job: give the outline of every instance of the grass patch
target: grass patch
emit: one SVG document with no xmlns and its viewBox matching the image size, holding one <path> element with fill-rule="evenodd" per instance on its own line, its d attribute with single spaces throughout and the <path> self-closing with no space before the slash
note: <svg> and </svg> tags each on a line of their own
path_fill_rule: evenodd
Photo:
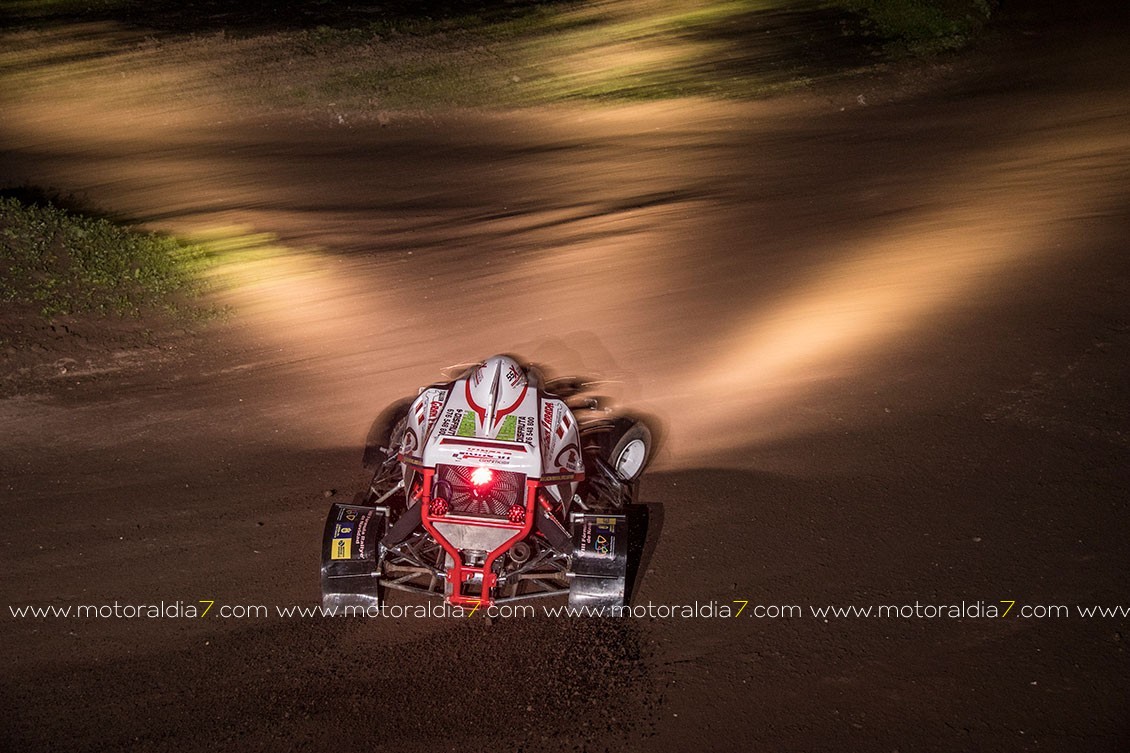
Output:
<svg viewBox="0 0 1130 753">
<path fill-rule="evenodd" d="M 410 13 L 400 4 L 358 15 L 338 6 L 304 0 L 289 0 L 302 7 L 304 23 L 257 32 L 244 6 L 235 6 L 211 19 L 221 27 L 174 24 L 178 11 L 164 1 L 148 6 L 155 35 L 136 26 L 84 26 L 68 38 L 63 14 L 51 16 L 61 25 L 54 31 L 27 30 L 7 35 L 8 49 L 0 52 L 0 83 L 27 96 L 58 97 L 61 89 L 74 88 L 80 97 L 94 85 L 105 86 L 108 96 L 121 97 L 121 81 L 133 82 L 139 96 L 202 100 L 349 123 L 387 116 L 388 112 L 467 107 L 512 107 L 571 101 L 614 102 L 688 97 L 755 98 L 869 70 L 876 62 L 871 38 L 845 33 L 845 25 L 860 17 L 820 0 L 609 0 L 600 3 L 520 0 L 488 5 L 461 0 L 423 6 Z M 317 25 L 306 22 L 335 6 L 344 14 Z M 121 0 L 120 13 L 133 2 Z"/>
<path fill-rule="evenodd" d="M 960 47 L 976 37 L 992 13 L 992 0 L 610 0 L 599 2 L 512 0 L 502 3 L 461 0 L 367 2 L 344 5 L 322 0 L 284 0 L 293 13 L 255 11 L 259 6 L 210 0 L 176 1 L 93 0 L 80 19 L 105 20 L 109 26 L 82 25 L 68 38 L 71 0 L 20 0 L 22 30 L 0 38 L 0 87 L 24 96 L 56 97 L 72 87 L 80 96 L 101 85 L 112 98 L 126 91 L 153 98 L 185 98 L 322 119 L 330 123 L 389 122 L 390 112 L 467 107 L 516 107 L 571 101 L 613 102 L 694 97 L 750 99 L 867 73 L 891 54 L 925 54 Z M 44 19 L 45 31 L 33 31 L 37 17 Z"/>
<path fill-rule="evenodd" d="M 43 317 L 89 313 L 139 316 L 143 309 L 158 308 L 185 313 L 191 310 L 186 302 L 201 291 L 201 273 L 213 255 L 207 245 L 186 242 L 172 237 L 124 227 L 109 220 L 84 215 L 47 203 L 27 202 L 13 196 L 0 196 L 0 303 L 35 308 Z"/>
<path fill-rule="evenodd" d="M 280 32 L 332 30 L 358 34 L 395 32 L 413 34 L 428 34 L 494 23 L 540 13 L 553 6 L 577 4 L 578 0 L 363 0 L 345 3 L 334 0 L 207 0 L 6 0 L 0 6 L 0 27 L 21 28 L 42 28 L 78 22 L 111 22 L 163 36 L 177 36 L 221 31 L 236 38 Z"/>
<path fill-rule="evenodd" d="M 264 38 L 256 45 L 228 46 L 239 68 L 263 71 L 252 101 L 275 107 L 324 107 L 337 113 L 457 106 L 524 106 L 569 101 L 636 101 L 687 97 L 754 98 L 869 69 L 875 62 L 871 42 L 844 32 L 845 24 L 859 17 L 813 0 L 665 0 L 640 4 L 621 0 L 601 3 L 554 3 L 510 17 L 468 15 L 398 24 L 373 23 L 362 29 L 322 28 Z"/>
<path fill-rule="evenodd" d="M 921 56 L 960 49 L 979 36 L 992 15 L 995 3 L 990 0 L 836 0 L 833 4 L 862 14 L 866 30 L 885 40 L 888 50 L 897 53 L 908 53 Z"/>
</svg>

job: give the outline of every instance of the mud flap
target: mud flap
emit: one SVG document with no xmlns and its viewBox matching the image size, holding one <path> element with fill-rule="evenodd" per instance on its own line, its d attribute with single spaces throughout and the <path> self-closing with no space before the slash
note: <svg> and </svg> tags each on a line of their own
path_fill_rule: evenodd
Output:
<svg viewBox="0 0 1130 753">
<path fill-rule="evenodd" d="M 574 513 L 571 518 L 573 548 L 569 597 L 569 606 L 599 608 L 625 605 L 628 554 L 628 535 L 627 516 L 619 514 Z"/>
<path fill-rule="evenodd" d="M 378 545 L 386 530 L 388 508 L 336 503 L 331 508 L 324 528 L 321 575 L 322 605 L 327 608 L 380 606 L 378 558 Z"/>
</svg>

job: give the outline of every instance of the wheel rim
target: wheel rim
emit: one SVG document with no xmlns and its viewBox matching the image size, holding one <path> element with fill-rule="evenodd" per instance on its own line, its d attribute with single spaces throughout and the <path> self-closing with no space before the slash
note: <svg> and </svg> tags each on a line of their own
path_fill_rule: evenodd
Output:
<svg viewBox="0 0 1130 753">
<path fill-rule="evenodd" d="M 615 462 L 615 469 L 622 477 L 629 480 L 634 479 L 642 469 L 646 456 L 646 446 L 642 439 L 634 439 L 625 445 Z"/>
</svg>

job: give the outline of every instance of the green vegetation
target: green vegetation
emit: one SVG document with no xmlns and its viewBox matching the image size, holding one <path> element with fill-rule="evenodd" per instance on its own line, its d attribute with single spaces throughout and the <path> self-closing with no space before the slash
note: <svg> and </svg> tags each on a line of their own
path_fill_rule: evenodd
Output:
<svg viewBox="0 0 1130 753">
<path fill-rule="evenodd" d="M 139 314 L 143 308 L 158 307 L 184 311 L 183 301 L 200 290 L 200 274 L 211 253 L 206 245 L 187 243 L 168 236 L 125 228 L 108 220 L 81 215 L 47 204 L 26 203 L 14 197 L 0 197 L 0 303 L 35 307 L 44 316 L 87 313 Z"/>
<path fill-rule="evenodd" d="M 990 0 L 660 0 L 653 2 L 551 3 L 506 16 L 458 15 L 374 23 L 347 29 L 324 27 L 271 36 L 253 49 L 230 44 L 227 57 L 241 69 L 264 71 L 252 96 L 275 106 L 308 108 L 322 105 L 336 112 L 362 113 L 373 110 L 445 106 L 523 106 L 574 100 L 621 101 L 690 97 L 756 98 L 872 70 L 877 62 L 876 39 L 891 55 L 926 55 L 962 47 L 977 37 L 993 12 Z"/>
<path fill-rule="evenodd" d="M 468 106 L 510 107 L 583 100 L 608 102 L 688 97 L 755 98 L 873 71 L 884 55 L 929 54 L 959 48 L 974 39 L 988 22 L 995 0 L 653 0 L 557 1 L 395 0 L 344 4 L 321 0 L 265 0 L 235 5 L 218 0 L 16 0 L 11 16 L 13 32 L 0 38 L 0 85 L 19 95 L 57 96 L 61 87 L 113 82 L 116 96 L 198 98 L 351 122 L 397 111 Z M 66 31 L 75 20 L 102 21 L 72 35 Z"/>
<path fill-rule="evenodd" d="M 238 81 L 235 71 L 260 71 L 246 97 L 257 104 L 280 108 L 323 108 L 335 113 L 366 114 L 374 111 L 455 106 L 515 107 L 580 100 L 610 102 L 698 97 L 755 98 L 870 69 L 876 62 L 869 40 L 846 29 L 860 17 L 830 5 L 792 0 L 661 0 L 657 2 L 553 3 L 509 17 L 462 15 L 389 25 L 386 21 L 349 29 L 323 27 L 261 37 L 255 45 L 229 40 L 214 42 L 204 55 L 234 74 L 223 79 Z"/>
<path fill-rule="evenodd" d="M 863 15 L 865 28 L 888 41 L 888 47 L 894 51 L 922 55 L 958 49 L 967 45 L 982 31 L 993 12 L 993 3 L 989 0 L 835 0 L 835 4 Z"/>
</svg>

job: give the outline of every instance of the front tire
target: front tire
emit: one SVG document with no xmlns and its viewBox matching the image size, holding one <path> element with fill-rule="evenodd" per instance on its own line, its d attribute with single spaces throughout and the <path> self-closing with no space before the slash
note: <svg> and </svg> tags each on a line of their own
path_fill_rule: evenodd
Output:
<svg viewBox="0 0 1130 753">
<path fill-rule="evenodd" d="M 608 457 L 608 463 L 620 476 L 624 481 L 635 481 L 641 476 L 651 458 L 652 440 L 651 432 L 644 423 L 638 421 L 632 423 L 619 437 L 613 445 Z"/>
</svg>

